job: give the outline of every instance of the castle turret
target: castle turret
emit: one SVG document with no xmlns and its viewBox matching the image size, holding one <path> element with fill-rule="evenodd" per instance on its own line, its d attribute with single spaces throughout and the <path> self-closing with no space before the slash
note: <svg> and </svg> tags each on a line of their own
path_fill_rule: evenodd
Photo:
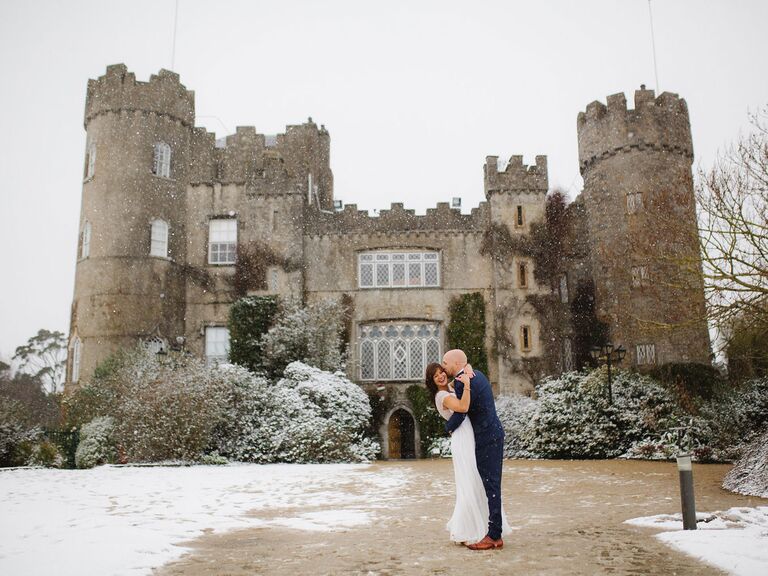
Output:
<svg viewBox="0 0 768 576">
<path fill-rule="evenodd" d="M 88 83 L 84 125 L 87 133 L 78 254 L 70 336 L 70 358 L 67 375 L 69 384 L 89 378 L 98 362 L 120 347 L 135 345 L 139 339 L 154 340 L 158 346 L 184 334 L 184 280 L 179 271 L 186 259 L 185 227 L 185 196 L 190 160 L 190 144 L 194 121 L 194 94 L 181 85 L 177 74 L 162 69 L 147 82 L 140 82 L 121 64 L 108 67 L 105 75 Z"/>
<path fill-rule="evenodd" d="M 627 347 L 629 363 L 640 366 L 674 362 L 709 362 L 710 346 L 706 322 L 691 167 L 693 151 L 686 101 L 667 91 L 657 97 L 643 86 L 635 92 L 634 109 L 628 109 L 624 94 L 608 95 L 607 105 L 594 101 L 577 117 L 580 168 L 584 179 L 584 199 L 592 270 L 594 274 L 598 317 L 609 324 L 613 343 Z"/>
<path fill-rule="evenodd" d="M 484 186 L 490 209 L 490 228 L 486 237 L 486 247 L 493 251 L 493 299 L 491 316 L 494 320 L 494 340 L 490 347 L 497 350 L 499 391 L 503 394 L 530 392 L 538 375 L 526 369 L 532 359 L 542 356 L 544 349 L 543 335 L 537 312 L 532 304 L 532 297 L 546 292 L 549 287 L 539 287 L 535 279 L 533 260 L 529 253 L 514 249 L 515 245 L 523 247 L 523 238 L 530 232 L 532 223 L 543 220 L 548 187 L 547 156 L 536 156 L 536 166 L 524 166 L 522 156 L 512 156 L 507 164 L 500 165 L 497 156 L 487 156 L 484 168 Z"/>
</svg>

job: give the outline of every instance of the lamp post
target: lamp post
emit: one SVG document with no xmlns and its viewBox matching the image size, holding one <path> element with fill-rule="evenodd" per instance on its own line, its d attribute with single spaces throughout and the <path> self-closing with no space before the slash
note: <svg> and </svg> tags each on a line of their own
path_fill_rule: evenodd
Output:
<svg viewBox="0 0 768 576">
<path fill-rule="evenodd" d="M 593 359 L 598 365 L 602 362 L 606 363 L 608 370 L 608 396 L 609 404 L 612 404 L 612 365 L 621 363 L 626 355 L 626 350 L 620 344 L 616 349 L 612 343 L 607 343 L 601 346 L 593 346 L 590 352 Z"/>
</svg>

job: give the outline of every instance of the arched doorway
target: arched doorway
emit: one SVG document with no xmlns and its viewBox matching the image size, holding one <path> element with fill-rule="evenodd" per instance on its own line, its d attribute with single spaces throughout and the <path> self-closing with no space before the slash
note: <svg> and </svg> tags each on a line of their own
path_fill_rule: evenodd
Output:
<svg viewBox="0 0 768 576">
<path fill-rule="evenodd" d="M 401 408 L 394 411 L 390 417 L 388 427 L 388 455 L 390 459 L 411 459 L 416 458 L 415 433 L 415 423 L 413 418 L 409 412 Z"/>
</svg>

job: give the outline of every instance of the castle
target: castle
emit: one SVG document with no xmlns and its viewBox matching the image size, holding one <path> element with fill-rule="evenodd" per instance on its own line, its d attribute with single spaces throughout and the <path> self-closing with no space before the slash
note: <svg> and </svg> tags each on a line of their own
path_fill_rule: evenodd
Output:
<svg viewBox="0 0 768 576">
<path fill-rule="evenodd" d="M 142 341 L 160 350 L 180 342 L 191 352 L 212 361 L 226 359 L 228 347 L 227 313 L 235 298 L 232 287 L 238 264 L 246 255 L 262 264 L 244 293 L 299 298 L 306 302 L 346 298 L 350 313 L 348 377 L 364 386 L 387 391 L 394 400 L 381 425 L 384 458 L 418 455 L 418 430 L 404 389 L 422 381 L 426 363 L 439 360 L 446 347 L 451 301 L 463 295 L 480 293 L 485 311 L 485 339 L 489 376 L 497 393 L 530 393 L 537 377 L 574 368 L 582 319 L 576 320 L 576 301 L 606 327 L 610 340 L 628 350 L 623 366 L 647 367 L 668 362 L 709 362 L 710 345 L 706 322 L 691 169 L 693 154 L 687 105 L 678 95 L 639 89 L 629 110 L 623 93 L 590 104 L 577 120 L 580 167 L 585 190 L 564 210 L 568 221 L 557 260 L 543 277 L 535 250 L 525 249 L 537 227 L 546 223 L 548 183 L 546 156 L 537 156 L 533 167 L 514 156 L 505 164 L 490 155 L 484 165 L 485 201 L 467 215 L 443 202 L 420 216 L 396 203 L 375 218 L 349 204 L 341 209 L 334 203 L 329 131 L 310 120 L 276 135 L 261 135 L 252 127 L 241 127 L 223 140 L 195 125 L 194 93 L 182 85 L 177 74 L 164 70 L 142 83 L 123 64 L 109 66 L 104 76 L 88 82 L 84 124 L 87 133 L 77 267 L 71 318 L 67 386 L 79 385 L 113 351 Z"/>
</svg>

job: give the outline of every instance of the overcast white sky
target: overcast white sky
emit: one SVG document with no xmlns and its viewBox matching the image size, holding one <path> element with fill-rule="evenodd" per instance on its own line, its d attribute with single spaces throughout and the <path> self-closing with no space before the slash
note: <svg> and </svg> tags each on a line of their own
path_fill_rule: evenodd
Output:
<svg viewBox="0 0 768 576">
<path fill-rule="evenodd" d="M 253 125 L 262 133 L 275 133 L 310 116 L 329 129 L 336 197 L 365 209 L 386 208 L 395 200 L 419 211 L 455 196 L 462 197 L 465 210 L 483 201 L 482 168 L 485 156 L 522 154 L 527 164 L 539 153 L 549 156 L 550 187 L 564 187 L 575 197 L 582 184 L 578 173 L 576 115 L 591 101 L 616 92 L 630 93 L 642 83 L 655 89 L 647 0 L 347 1 L 179 0 L 175 64 L 171 65 L 175 0 L 49 0 L 0 0 L 0 106 L 4 136 L 0 141 L 0 240 L 5 257 L 0 284 L 0 358 L 6 359 L 41 327 L 67 332 L 73 290 L 85 134 L 82 124 L 87 79 L 103 75 L 106 65 L 123 62 L 143 81 L 162 68 L 173 68 L 196 94 L 197 123 L 222 136 L 240 125 Z M 652 0 L 660 87 L 686 98 L 691 115 L 696 163 L 705 167 L 746 125 L 747 113 L 768 101 L 768 2 L 761 0 Z"/>
</svg>

